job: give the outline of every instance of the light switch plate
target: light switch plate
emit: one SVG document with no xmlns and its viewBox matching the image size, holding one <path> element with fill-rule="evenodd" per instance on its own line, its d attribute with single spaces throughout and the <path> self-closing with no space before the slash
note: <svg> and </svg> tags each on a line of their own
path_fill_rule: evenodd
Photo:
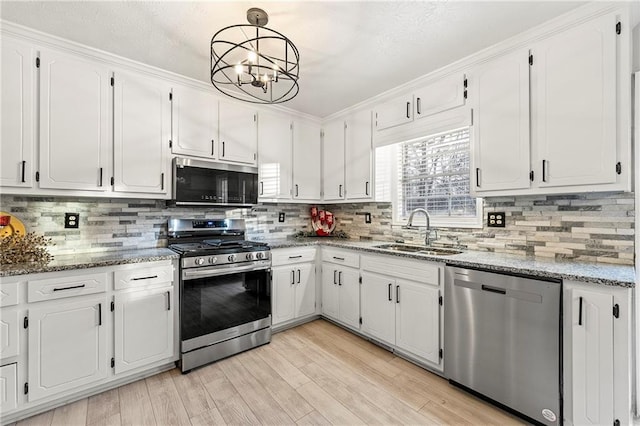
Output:
<svg viewBox="0 0 640 426">
<path fill-rule="evenodd" d="M 371 222 L 371 213 L 366 212 L 364 215 L 365 217 L 365 223 L 370 224 Z"/>
<path fill-rule="evenodd" d="M 78 228 L 79 226 L 79 214 L 77 213 L 65 213 L 65 217 L 64 228 Z"/>
<path fill-rule="evenodd" d="M 282 223 L 285 222 L 285 214 L 284 212 L 280 212 L 278 218 L 278 222 Z"/>
<path fill-rule="evenodd" d="M 490 227 L 505 227 L 505 212 L 488 212 L 487 215 L 487 226 Z"/>
</svg>

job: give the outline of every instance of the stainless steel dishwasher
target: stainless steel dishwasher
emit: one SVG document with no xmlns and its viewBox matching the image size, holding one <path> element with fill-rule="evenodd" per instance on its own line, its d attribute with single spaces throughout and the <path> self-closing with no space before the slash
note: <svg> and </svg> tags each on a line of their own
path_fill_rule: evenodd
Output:
<svg viewBox="0 0 640 426">
<path fill-rule="evenodd" d="M 561 373 L 561 282 L 452 267 L 447 267 L 445 285 L 445 314 L 444 359 L 445 375 L 452 383 L 477 393 L 542 424 L 562 424 Z"/>
</svg>

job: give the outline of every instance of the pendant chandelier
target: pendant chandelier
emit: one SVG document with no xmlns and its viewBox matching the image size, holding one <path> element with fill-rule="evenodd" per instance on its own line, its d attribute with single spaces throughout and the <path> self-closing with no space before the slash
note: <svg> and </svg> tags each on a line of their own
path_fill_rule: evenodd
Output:
<svg viewBox="0 0 640 426">
<path fill-rule="evenodd" d="M 268 22 L 268 14 L 260 8 L 252 8 L 247 11 L 248 24 L 239 24 L 226 27 L 215 33 L 211 41 L 211 81 L 214 87 L 227 96 L 244 101 L 262 104 L 273 104 L 285 102 L 292 99 L 298 94 L 299 60 L 299 52 L 295 45 L 284 35 L 265 26 Z"/>
</svg>

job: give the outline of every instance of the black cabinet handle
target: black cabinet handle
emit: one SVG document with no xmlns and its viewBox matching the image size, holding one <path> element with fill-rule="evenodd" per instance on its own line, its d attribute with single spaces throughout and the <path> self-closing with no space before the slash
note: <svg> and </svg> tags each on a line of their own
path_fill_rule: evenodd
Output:
<svg viewBox="0 0 640 426">
<path fill-rule="evenodd" d="M 406 118 L 410 119 L 410 108 L 411 104 L 410 102 L 406 102 Z"/>
<path fill-rule="evenodd" d="M 342 271 L 339 271 L 338 274 L 338 285 L 341 286 L 342 284 Z"/>
<path fill-rule="evenodd" d="M 301 271 L 299 268 L 297 271 L 298 275 L 297 282 L 299 285 L 301 281 Z"/>
<path fill-rule="evenodd" d="M 299 188 L 298 184 L 295 184 L 295 196 L 298 197 L 299 195 Z"/>
<path fill-rule="evenodd" d="M 339 186 L 339 197 L 341 198 L 343 196 L 342 193 L 342 189 L 343 185 L 341 183 Z"/>
<path fill-rule="evenodd" d="M 213 139 L 211 141 L 211 153 L 212 157 L 214 155 L 215 147 L 215 143 Z"/>
<path fill-rule="evenodd" d="M 99 185 L 97 186 L 102 187 L 103 185 L 103 169 L 101 166 L 99 169 Z"/>
<path fill-rule="evenodd" d="M 400 286 L 398 285 L 396 285 L 396 303 L 400 303 L 399 294 L 399 290 Z"/>
<path fill-rule="evenodd" d="M 291 273 L 292 273 L 292 277 L 290 285 L 291 283 L 292 285 L 295 284 L 295 270 L 292 270 Z"/>
<path fill-rule="evenodd" d="M 100 302 L 98 305 L 98 311 L 99 319 L 98 326 L 102 326 L 102 305 Z"/>
<path fill-rule="evenodd" d="M 74 289 L 83 288 L 87 285 L 84 284 L 80 284 L 82 285 L 68 286 L 70 287 L 54 288 L 53 290 L 54 292 L 58 291 L 62 291 Z"/>
<path fill-rule="evenodd" d="M 163 173 L 165 172 L 161 173 L 161 190 L 164 190 L 164 179 L 165 173 Z"/>
<path fill-rule="evenodd" d="M 335 286 L 337 283 L 336 274 L 337 276 L 337 270 L 334 270 L 334 276 L 333 281 Z"/>
<path fill-rule="evenodd" d="M 302 258 L 302 255 L 297 255 L 295 256 L 290 256 L 287 258 L 292 259 Z"/>
<path fill-rule="evenodd" d="M 171 309 L 170 299 L 171 299 L 170 291 L 168 291 L 166 292 L 167 300 L 167 310 L 170 311 Z"/>
<path fill-rule="evenodd" d="M 542 181 L 544 182 L 548 181 L 546 179 L 546 174 L 547 162 L 546 160 L 542 160 Z"/>
<path fill-rule="evenodd" d="M 389 283 L 388 286 L 388 301 L 392 301 L 391 291 L 392 285 L 392 283 Z"/>
<path fill-rule="evenodd" d="M 482 285 L 481 288 L 484 291 L 486 291 L 501 294 L 506 294 L 506 290 L 504 289 L 492 287 L 486 285 Z"/>
<path fill-rule="evenodd" d="M 346 259 L 342 257 L 339 257 L 333 256 L 333 259 L 343 261 Z"/>
<path fill-rule="evenodd" d="M 365 184 L 365 193 L 367 196 L 370 195 L 369 192 L 369 181 L 366 181 Z"/>
<path fill-rule="evenodd" d="M 222 157 L 226 156 L 225 155 L 225 143 L 223 140 L 222 145 Z"/>
<path fill-rule="evenodd" d="M 26 161 L 23 160 L 21 166 L 21 182 L 24 183 L 26 182 L 25 177 Z"/>
<path fill-rule="evenodd" d="M 263 181 L 260 181 L 260 195 L 263 195 L 264 193 L 264 186 Z"/>
<path fill-rule="evenodd" d="M 582 317 L 583 315 L 583 297 L 579 297 L 579 312 L 578 325 L 581 326 L 583 325 Z"/>
<path fill-rule="evenodd" d="M 133 281 L 141 280 L 154 279 L 158 277 L 157 275 L 152 275 L 154 276 L 135 277 L 130 279 Z"/>
<path fill-rule="evenodd" d="M 476 168 L 476 186 L 479 187 L 480 187 L 480 168 Z"/>
<path fill-rule="evenodd" d="M 421 98 L 418 97 L 417 100 L 417 114 L 420 115 L 421 113 Z"/>
</svg>

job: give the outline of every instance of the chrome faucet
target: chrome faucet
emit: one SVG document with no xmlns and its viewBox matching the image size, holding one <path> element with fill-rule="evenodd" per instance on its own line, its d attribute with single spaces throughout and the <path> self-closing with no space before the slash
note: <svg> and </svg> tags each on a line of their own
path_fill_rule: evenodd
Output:
<svg viewBox="0 0 640 426">
<path fill-rule="evenodd" d="M 425 246 L 430 246 L 430 232 L 431 234 L 430 225 L 430 215 L 426 209 L 422 208 L 417 208 L 412 210 L 409 216 L 407 223 L 404 227 L 406 229 L 420 229 L 412 224 L 413 218 L 416 213 L 424 213 L 426 220 L 426 229 L 425 242 Z"/>
</svg>

